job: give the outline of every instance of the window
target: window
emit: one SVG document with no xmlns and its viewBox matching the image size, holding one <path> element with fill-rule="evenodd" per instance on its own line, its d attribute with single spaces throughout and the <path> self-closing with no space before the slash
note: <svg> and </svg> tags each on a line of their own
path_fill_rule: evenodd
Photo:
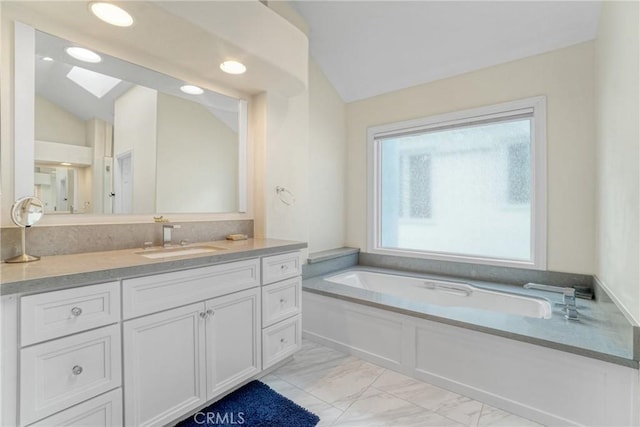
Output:
<svg viewBox="0 0 640 427">
<path fill-rule="evenodd" d="M 514 102 L 377 127 L 369 129 L 369 184 L 370 190 L 369 213 L 369 252 L 540 269 L 546 268 L 546 160 L 545 97 L 538 97 Z"/>
</svg>

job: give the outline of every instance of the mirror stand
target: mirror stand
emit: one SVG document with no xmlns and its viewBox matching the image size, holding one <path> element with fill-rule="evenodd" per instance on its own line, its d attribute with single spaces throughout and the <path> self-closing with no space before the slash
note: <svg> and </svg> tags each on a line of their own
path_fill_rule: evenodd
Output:
<svg viewBox="0 0 640 427">
<path fill-rule="evenodd" d="M 28 255 L 26 252 L 26 227 L 21 227 L 21 254 L 17 256 L 5 260 L 5 262 L 10 263 L 22 263 L 36 261 L 40 259 L 40 257 Z"/>
<path fill-rule="evenodd" d="M 38 198 L 32 197 L 24 197 L 17 200 L 13 205 L 11 211 L 11 216 L 14 223 L 21 228 L 21 254 L 6 260 L 7 263 L 25 263 L 39 260 L 40 257 L 33 256 L 26 254 L 26 228 L 30 227 L 39 221 L 43 214 L 43 204 Z"/>
</svg>

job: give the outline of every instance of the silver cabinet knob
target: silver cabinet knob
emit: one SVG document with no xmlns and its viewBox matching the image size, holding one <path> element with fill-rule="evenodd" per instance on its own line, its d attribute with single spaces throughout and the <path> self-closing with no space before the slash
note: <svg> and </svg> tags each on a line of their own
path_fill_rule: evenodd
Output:
<svg viewBox="0 0 640 427">
<path fill-rule="evenodd" d="M 77 317 L 81 315 L 82 313 L 82 309 L 79 307 L 74 307 L 71 309 L 71 313 L 73 317 Z"/>
<path fill-rule="evenodd" d="M 281 269 L 282 271 L 286 271 L 288 270 L 288 266 L 283 264 L 282 266 L 281 264 Z"/>
<path fill-rule="evenodd" d="M 77 365 L 75 365 L 72 369 L 72 371 L 73 375 L 77 376 L 81 374 L 83 372 L 83 368 L 81 366 Z"/>
<path fill-rule="evenodd" d="M 212 309 L 208 309 L 206 312 L 207 315 L 209 316 L 213 316 L 215 313 L 216 312 Z"/>
<path fill-rule="evenodd" d="M 283 298 L 281 298 L 280 301 L 281 304 L 283 304 L 287 301 Z"/>
<path fill-rule="evenodd" d="M 199 315 L 202 319 L 206 319 L 208 316 L 209 315 L 205 312 L 200 312 Z"/>
<path fill-rule="evenodd" d="M 286 343 L 286 339 L 285 338 L 281 338 L 280 341 L 280 343 L 284 344 Z"/>
</svg>

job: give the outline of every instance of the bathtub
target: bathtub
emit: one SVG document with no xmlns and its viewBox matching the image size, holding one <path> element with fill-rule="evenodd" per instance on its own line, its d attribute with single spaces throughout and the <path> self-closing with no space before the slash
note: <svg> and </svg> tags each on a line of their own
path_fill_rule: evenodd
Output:
<svg viewBox="0 0 640 427">
<path fill-rule="evenodd" d="M 325 278 L 326 281 L 389 295 L 393 295 L 417 302 L 448 307 L 465 307 L 533 318 L 548 319 L 552 318 L 552 310 L 550 302 L 546 299 L 480 288 L 467 283 L 455 281 L 430 279 L 372 272 L 368 271 L 348 271 Z"/>
<path fill-rule="evenodd" d="M 604 331 L 588 339 L 597 323 L 606 327 L 608 316 L 596 309 L 596 301 L 580 301 L 581 322 L 566 320 L 560 306 L 561 295 L 551 295 L 548 300 L 528 291 L 504 285 L 427 276 L 373 267 L 353 267 L 346 270 L 304 279 L 302 286 L 302 335 L 307 338 L 392 370 L 550 426 L 585 425 L 640 425 L 639 377 L 637 366 L 629 367 L 586 356 L 610 350 L 611 344 Z M 576 350 L 576 345 L 585 345 L 586 350 Z"/>
</svg>

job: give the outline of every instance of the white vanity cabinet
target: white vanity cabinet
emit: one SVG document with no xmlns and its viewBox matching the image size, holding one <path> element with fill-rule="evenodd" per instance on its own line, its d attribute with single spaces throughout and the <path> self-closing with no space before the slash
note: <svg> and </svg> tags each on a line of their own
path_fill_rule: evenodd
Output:
<svg viewBox="0 0 640 427">
<path fill-rule="evenodd" d="M 125 412 L 125 425 L 138 426 L 153 426 L 164 425 L 213 399 L 260 372 L 261 368 L 261 312 L 259 280 L 255 282 L 255 287 L 246 290 L 246 275 L 236 273 L 245 271 L 248 265 L 259 265 L 256 259 L 210 267 L 205 271 L 197 269 L 157 276 L 157 282 L 180 291 L 178 281 L 185 280 L 187 289 L 194 295 L 201 295 L 221 289 L 230 293 L 219 297 L 125 321 L 123 325 Z M 154 287 L 150 276 L 141 279 L 148 286 Z M 195 280 L 208 291 L 192 286 Z M 126 289 L 128 282 L 123 281 L 125 299 L 129 293 Z M 136 287 L 141 281 L 134 278 L 130 283 Z M 236 292 L 232 284 L 235 279 L 240 290 Z M 182 292 L 180 302 L 188 297 Z M 209 275 L 209 280 L 203 279 L 203 274 Z M 222 272 L 232 272 L 225 277 Z"/>
<path fill-rule="evenodd" d="M 2 298 L 2 418 L 0 425 L 15 425 L 21 427 L 67 426 L 89 427 L 160 426 L 175 422 L 220 397 L 291 355 L 300 348 L 301 259 L 299 251 L 123 279 L 118 281 L 25 295 L 9 295 Z"/>
<path fill-rule="evenodd" d="M 262 290 L 262 328 L 262 368 L 266 369 L 292 355 L 301 348 L 301 256 L 299 251 L 262 258 L 263 285 Z"/>
</svg>

